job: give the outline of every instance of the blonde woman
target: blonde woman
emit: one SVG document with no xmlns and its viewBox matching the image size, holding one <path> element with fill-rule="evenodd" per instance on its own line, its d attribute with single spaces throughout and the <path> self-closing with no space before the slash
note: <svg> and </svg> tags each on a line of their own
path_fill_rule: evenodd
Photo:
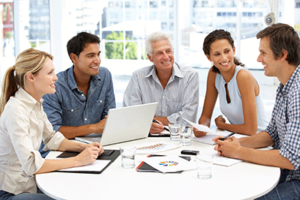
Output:
<svg viewBox="0 0 300 200">
<path fill-rule="evenodd" d="M 102 146 L 98 143 L 88 144 L 90 145 L 73 142 L 68 140 L 59 132 L 55 133 L 42 108 L 42 97 L 46 94 L 53 94 L 55 91 L 55 82 L 57 78 L 55 74 L 52 60 L 53 58 L 50 54 L 40 51 L 31 48 L 20 53 L 16 60 L 16 64 L 7 70 L 3 81 L 0 112 L 0 199 L 52 199 L 39 191 L 35 181 L 35 174 L 43 173 L 71 167 L 86 165 L 95 161 L 98 156 L 104 151 Z M 55 160 L 43 159 L 38 150 L 43 139 L 45 145 L 44 150 L 74 151 L 81 152 L 78 156 L 70 158 Z"/>
</svg>

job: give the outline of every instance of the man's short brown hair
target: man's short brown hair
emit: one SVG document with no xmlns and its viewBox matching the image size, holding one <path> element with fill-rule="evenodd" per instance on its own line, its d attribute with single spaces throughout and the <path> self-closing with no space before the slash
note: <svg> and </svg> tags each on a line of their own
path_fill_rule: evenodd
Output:
<svg viewBox="0 0 300 200">
<path fill-rule="evenodd" d="M 277 23 L 270 26 L 264 29 L 257 33 L 256 37 L 259 39 L 266 37 L 269 39 L 270 43 L 270 47 L 274 55 L 275 59 L 277 59 L 283 56 L 282 51 L 283 49 L 287 51 L 288 53 L 286 60 L 291 65 L 298 66 L 300 63 L 300 40 L 298 35 L 294 28 L 286 24 L 281 23 Z"/>
</svg>

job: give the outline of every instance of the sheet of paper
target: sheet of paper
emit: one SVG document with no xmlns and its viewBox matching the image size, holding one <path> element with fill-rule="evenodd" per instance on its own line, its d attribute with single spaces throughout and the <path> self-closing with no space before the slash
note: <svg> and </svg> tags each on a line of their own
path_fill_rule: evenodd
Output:
<svg viewBox="0 0 300 200">
<path fill-rule="evenodd" d="M 58 170 L 59 171 L 88 171 L 86 172 L 91 171 L 99 171 L 99 172 L 107 166 L 111 161 L 109 160 L 96 160 L 96 161 L 88 165 L 79 167 L 75 167 L 66 169 Z"/>
<path fill-rule="evenodd" d="M 214 153 L 212 154 L 213 158 L 213 164 L 225 166 L 231 166 L 238 163 L 242 162 L 242 160 L 238 159 L 229 158 L 222 156 L 221 157 L 218 153 Z M 199 159 L 205 160 L 205 157 L 201 158 Z"/>
<path fill-rule="evenodd" d="M 169 143 L 159 142 L 157 143 L 150 143 L 141 145 L 137 145 L 137 148 L 136 153 L 139 154 L 148 154 L 161 152 L 166 151 L 180 147 L 178 146 L 180 145 L 176 145 Z"/>
<path fill-rule="evenodd" d="M 190 170 L 198 168 L 195 162 L 190 162 L 184 159 L 177 156 L 164 156 L 162 157 L 150 157 L 145 159 L 144 162 L 145 162 L 154 168 L 164 173 L 167 172 L 175 172 L 185 170 Z"/>
<path fill-rule="evenodd" d="M 183 119 L 189 123 L 191 125 L 196 128 L 200 131 L 207 132 L 216 132 L 214 131 L 208 127 L 203 125 L 194 123 L 188 120 L 183 118 Z"/>
<path fill-rule="evenodd" d="M 192 139 L 194 141 L 203 143 L 208 144 L 214 145 L 215 143 L 212 139 L 216 137 L 218 135 L 212 134 L 208 134 L 202 137 L 197 137 L 193 136 Z"/>
<path fill-rule="evenodd" d="M 197 137 L 193 136 L 192 139 L 194 141 L 203 143 L 208 144 L 214 145 L 215 143 L 212 139 L 218 136 L 224 136 L 224 137 L 230 134 L 232 132 L 226 131 L 219 131 L 211 133 L 206 133 L 208 134 L 202 137 Z M 233 135 L 237 138 L 246 137 L 246 135 L 236 134 Z"/>
</svg>

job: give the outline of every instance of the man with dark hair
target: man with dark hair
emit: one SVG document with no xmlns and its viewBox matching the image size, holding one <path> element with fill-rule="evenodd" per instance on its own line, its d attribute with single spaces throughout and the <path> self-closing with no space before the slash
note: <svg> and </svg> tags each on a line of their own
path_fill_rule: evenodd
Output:
<svg viewBox="0 0 300 200">
<path fill-rule="evenodd" d="M 81 32 L 67 42 L 67 49 L 69 56 L 73 63 L 73 66 L 57 74 L 58 80 L 55 84 L 56 90 L 55 94 L 45 95 L 43 106 L 46 113 L 55 131 L 59 131 L 67 138 L 73 138 L 76 136 L 80 136 L 87 135 L 91 133 L 102 133 L 105 122 L 105 117 L 107 114 L 109 109 L 115 108 L 115 98 L 111 74 L 105 67 L 99 67 L 101 62 L 99 45 L 100 41 L 99 37 L 85 32 Z"/>
<path fill-rule="evenodd" d="M 219 140 L 220 137 L 215 138 L 216 145 L 215 149 L 219 154 L 227 157 L 236 158 L 263 165 L 281 167 L 281 176 L 278 185 L 269 193 L 258 199 L 268 199 L 272 200 L 281 199 L 300 199 L 300 66 L 300 43 L 299 36 L 291 26 L 278 23 L 266 28 L 258 33 L 257 37 L 260 41 L 259 49 L 260 53 L 257 60 L 263 64 L 266 76 L 276 76 L 280 82 L 276 95 L 276 99 L 271 120 L 265 131 L 262 131 L 255 135 L 249 137 L 245 137 L 238 140 L 234 137 L 229 138 L 224 141 Z M 258 150 L 255 148 L 262 148 L 268 146 L 272 146 L 273 150 Z"/>
</svg>

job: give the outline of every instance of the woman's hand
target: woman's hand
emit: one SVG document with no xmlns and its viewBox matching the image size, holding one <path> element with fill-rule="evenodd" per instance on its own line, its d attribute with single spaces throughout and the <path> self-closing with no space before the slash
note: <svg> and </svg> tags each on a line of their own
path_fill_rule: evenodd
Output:
<svg viewBox="0 0 300 200">
<path fill-rule="evenodd" d="M 96 142 L 88 144 L 87 143 L 86 147 L 98 147 L 99 149 L 99 151 L 98 156 L 99 156 L 104 152 L 104 148 L 103 147 L 100 143 Z"/>
<path fill-rule="evenodd" d="M 83 166 L 94 162 L 100 154 L 101 155 L 104 151 L 104 150 L 101 144 L 97 142 L 93 142 L 95 143 L 87 144 L 85 149 L 78 155 L 75 158 L 78 164 L 77 166 Z"/>
<path fill-rule="evenodd" d="M 225 117 L 224 119 L 222 115 L 220 115 L 216 118 L 215 119 L 215 123 L 218 128 L 222 130 L 223 130 L 222 125 L 226 123 Z"/>
<path fill-rule="evenodd" d="M 200 131 L 194 127 L 193 126 L 193 131 L 195 136 L 197 137 L 201 137 L 206 135 L 208 133 L 206 132 Z"/>
</svg>

